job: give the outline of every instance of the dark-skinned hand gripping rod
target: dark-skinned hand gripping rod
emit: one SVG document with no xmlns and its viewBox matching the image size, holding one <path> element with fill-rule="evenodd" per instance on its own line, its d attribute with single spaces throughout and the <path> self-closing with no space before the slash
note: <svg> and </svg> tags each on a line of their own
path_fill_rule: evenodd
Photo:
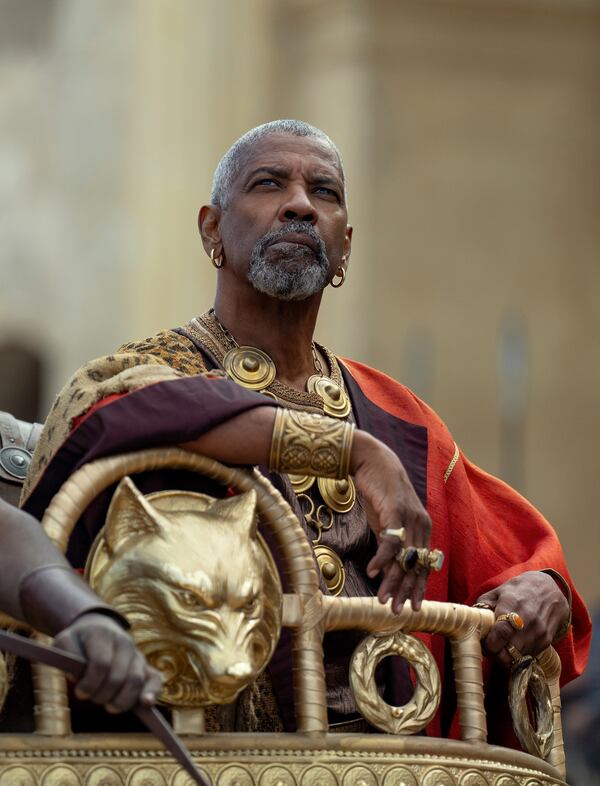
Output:
<svg viewBox="0 0 600 786">
<path fill-rule="evenodd" d="M 31 661 L 36 661 L 59 669 L 77 678 L 82 675 L 86 665 L 85 659 L 80 656 L 4 631 L 0 631 L 0 650 L 4 650 Z M 154 734 L 199 786 L 209 786 L 196 767 L 188 750 L 169 724 L 154 706 L 137 705 L 133 711 L 150 732 Z"/>
</svg>

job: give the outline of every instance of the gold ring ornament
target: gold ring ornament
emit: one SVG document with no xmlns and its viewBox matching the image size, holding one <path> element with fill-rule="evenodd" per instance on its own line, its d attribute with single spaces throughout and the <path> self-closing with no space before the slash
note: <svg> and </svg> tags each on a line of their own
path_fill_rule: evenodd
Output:
<svg viewBox="0 0 600 786">
<path fill-rule="evenodd" d="M 223 366 L 228 376 L 235 382 L 249 389 L 260 391 L 270 385 L 276 377 L 276 367 L 271 358 L 261 350 L 248 346 L 238 346 L 228 351 L 223 359 Z"/>
<path fill-rule="evenodd" d="M 314 501 L 306 494 L 302 492 L 297 495 L 298 502 L 308 503 L 308 509 L 303 513 L 306 524 L 316 530 L 317 534 L 311 543 L 319 570 L 329 592 L 333 595 L 339 595 L 344 587 L 346 575 L 341 558 L 334 550 L 327 546 L 321 544 L 322 532 L 332 528 L 334 521 L 333 510 L 322 504 L 316 507 Z"/>
<path fill-rule="evenodd" d="M 442 569 L 444 561 L 444 554 L 441 550 L 437 549 L 430 550 L 429 559 L 429 564 L 430 570 L 433 570 L 434 572 L 438 572 Z"/>
<path fill-rule="evenodd" d="M 307 524 L 315 523 L 317 522 L 313 522 L 313 515 L 315 511 L 315 504 L 313 500 L 305 493 L 301 492 L 302 493 L 298 493 L 297 498 L 299 503 L 304 502 L 308 502 L 308 510 L 303 512 L 304 518 Z"/>
<path fill-rule="evenodd" d="M 336 273 L 330 283 L 333 288 L 340 288 L 343 284 L 345 280 L 346 272 L 344 267 L 341 265 L 336 269 Z M 334 280 L 336 276 L 340 276 L 340 280 L 336 283 Z"/>
<path fill-rule="evenodd" d="M 430 550 L 426 548 L 420 548 L 416 550 L 418 554 L 417 561 L 418 564 L 428 570 L 440 571 L 443 565 L 444 559 L 444 555 L 442 551 L 438 549 Z"/>
<path fill-rule="evenodd" d="M 509 612 L 507 613 L 502 613 L 496 617 L 495 622 L 505 621 L 509 623 L 514 630 L 520 631 L 525 628 L 525 624 L 523 619 L 518 613 L 514 612 Z"/>
<path fill-rule="evenodd" d="M 418 550 L 414 547 L 410 547 L 406 548 L 402 548 L 396 556 L 396 559 L 404 572 L 408 572 L 416 566 L 418 559 Z"/>
<path fill-rule="evenodd" d="M 356 490 L 353 481 L 349 477 L 338 479 L 326 478 L 318 477 L 317 482 L 318 488 L 322 498 L 326 505 L 334 511 L 340 513 L 346 513 L 350 511 L 354 505 L 356 500 Z"/>
<path fill-rule="evenodd" d="M 343 588 L 345 581 L 345 570 L 341 559 L 337 553 L 332 549 L 322 544 L 318 544 L 313 547 L 318 566 L 327 588 L 331 595 L 336 596 L 340 594 Z"/>
<path fill-rule="evenodd" d="M 433 656 L 422 642 L 410 635 L 401 632 L 373 634 L 364 639 L 356 649 L 352 657 L 350 668 L 350 682 L 358 710 L 373 726 L 383 731 L 394 734 L 414 734 L 422 730 L 434 716 L 438 708 L 441 695 L 441 682 L 439 672 Z M 416 677 L 416 686 L 412 698 L 404 705 L 399 707 L 387 704 L 379 694 L 375 680 L 375 671 L 380 662 L 388 656 L 399 656 L 405 659 L 412 668 Z"/>
<path fill-rule="evenodd" d="M 406 530 L 404 526 L 399 528 L 387 528 L 383 530 L 382 535 L 388 535 L 396 538 L 401 542 L 399 543 L 404 543 L 406 536 Z"/>
<path fill-rule="evenodd" d="M 536 659 L 530 656 L 526 656 L 512 665 L 509 681 L 509 705 L 515 732 L 523 748 L 531 754 L 547 760 L 552 748 L 554 733 L 554 714 L 550 692 L 544 673 Z M 530 706 L 532 715 L 536 720 L 536 729 L 532 726 L 530 718 Z"/>
<path fill-rule="evenodd" d="M 305 475 L 287 474 L 295 494 L 299 494 L 308 490 L 314 483 L 316 479 L 315 476 Z"/>
<path fill-rule="evenodd" d="M 216 249 L 212 248 L 210 254 L 210 258 L 211 262 L 216 269 L 220 269 L 223 265 L 223 255 L 215 256 L 215 250 Z"/>
<path fill-rule="evenodd" d="M 342 387 L 334 382 L 331 378 L 318 374 L 313 374 L 308 379 L 306 385 L 308 392 L 318 395 L 322 399 L 325 414 L 332 417 L 345 418 L 351 412 L 351 403 L 349 397 Z"/>
<path fill-rule="evenodd" d="M 271 471 L 301 475 L 313 475 L 338 479 L 348 478 L 354 430 L 354 424 L 322 416 L 318 414 L 280 408 L 276 413 L 270 452 L 269 467 Z"/>
<path fill-rule="evenodd" d="M 514 664 L 518 663 L 526 657 L 512 644 L 509 643 L 505 645 L 505 648 L 509 654 L 512 659 Z"/>
<path fill-rule="evenodd" d="M 316 511 L 316 519 L 318 523 L 320 534 L 322 531 L 326 531 L 332 528 L 334 521 L 334 514 L 332 510 L 326 505 L 322 504 L 323 505 L 319 505 Z M 326 523 L 323 523 L 323 516 L 326 520 Z"/>
</svg>

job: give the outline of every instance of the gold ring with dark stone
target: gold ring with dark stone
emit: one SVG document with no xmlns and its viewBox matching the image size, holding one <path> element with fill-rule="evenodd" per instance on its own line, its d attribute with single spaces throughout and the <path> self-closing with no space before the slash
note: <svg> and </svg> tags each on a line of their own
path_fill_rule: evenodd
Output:
<svg viewBox="0 0 600 786">
<path fill-rule="evenodd" d="M 429 556 L 430 552 L 428 548 L 417 548 L 417 563 L 424 568 L 429 569 Z"/>
<path fill-rule="evenodd" d="M 406 548 L 402 548 L 396 556 L 396 558 L 404 572 L 408 572 L 416 566 L 418 559 L 418 550 L 414 547 L 410 547 Z"/>
<path fill-rule="evenodd" d="M 430 550 L 426 548 L 417 548 L 418 558 L 417 560 L 418 564 L 428 570 L 439 571 L 443 565 L 444 555 L 441 550 L 437 549 Z"/>
<path fill-rule="evenodd" d="M 518 613 L 514 612 L 509 612 L 498 615 L 495 620 L 497 622 L 503 621 L 507 621 L 511 626 L 515 630 L 519 631 L 525 629 L 525 624 L 523 619 Z"/>
<path fill-rule="evenodd" d="M 434 549 L 429 552 L 428 559 L 428 568 L 436 572 L 441 570 L 444 562 L 444 553 L 438 549 Z"/>
</svg>

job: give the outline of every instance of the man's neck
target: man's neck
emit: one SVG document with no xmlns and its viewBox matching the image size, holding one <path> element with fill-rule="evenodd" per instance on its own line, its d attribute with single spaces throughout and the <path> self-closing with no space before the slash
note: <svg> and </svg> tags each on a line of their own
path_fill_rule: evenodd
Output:
<svg viewBox="0 0 600 786">
<path fill-rule="evenodd" d="M 302 301 L 280 301 L 254 291 L 246 295 L 239 293 L 234 300 L 217 293 L 214 307 L 216 316 L 240 345 L 254 346 L 266 352 L 273 360 L 277 369 L 277 377 L 280 382 L 304 391 L 307 378 L 316 372 L 312 348 L 313 337 L 321 296 L 317 295 Z"/>
</svg>

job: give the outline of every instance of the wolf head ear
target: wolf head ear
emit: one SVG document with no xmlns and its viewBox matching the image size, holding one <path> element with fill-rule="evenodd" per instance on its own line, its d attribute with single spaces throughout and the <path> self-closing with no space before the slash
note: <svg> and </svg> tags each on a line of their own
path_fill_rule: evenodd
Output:
<svg viewBox="0 0 600 786">
<path fill-rule="evenodd" d="M 210 508 L 210 513 L 231 529 L 237 536 L 255 538 L 257 531 L 257 520 L 256 507 L 257 497 L 255 489 L 235 496 L 217 500 Z"/>
<path fill-rule="evenodd" d="M 120 550 L 123 546 L 127 542 L 145 535 L 160 535 L 165 529 L 165 523 L 163 517 L 136 487 L 129 477 L 125 476 L 120 482 L 112 498 L 107 515 L 104 531 L 104 536 L 109 552 L 114 553 Z"/>
</svg>

